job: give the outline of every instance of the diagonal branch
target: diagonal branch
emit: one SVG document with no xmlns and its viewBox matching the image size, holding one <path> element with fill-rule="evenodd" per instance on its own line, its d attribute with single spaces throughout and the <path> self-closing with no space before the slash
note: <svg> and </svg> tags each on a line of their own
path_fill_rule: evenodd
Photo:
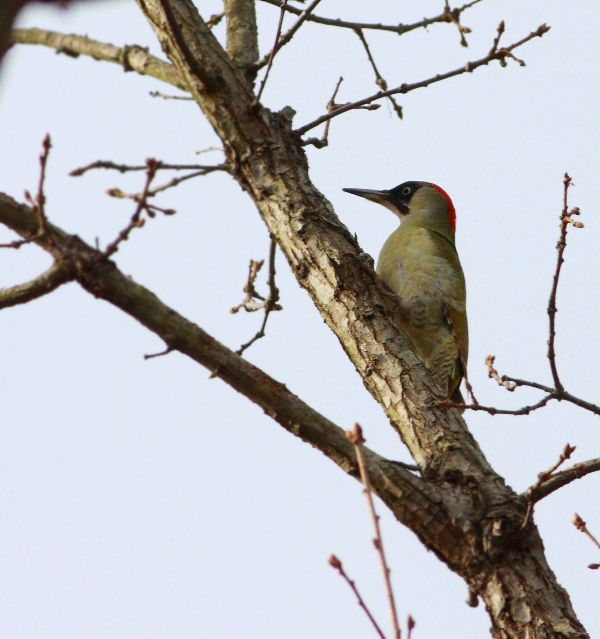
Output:
<svg viewBox="0 0 600 639">
<path fill-rule="evenodd" d="M 74 276 L 72 270 L 64 263 L 57 261 L 46 271 L 34 279 L 24 283 L 8 288 L 0 288 L 0 309 L 11 307 L 17 305 L 26 303 L 43 296 L 55 290 L 60 286 L 65 283 L 73 280 Z"/>
<path fill-rule="evenodd" d="M 318 449 L 351 476 L 358 478 L 359 472 L 352 444 L 347 440 L 344 430 L 320 414 L 291 392 L 288 388 L 217 341 L 200 328 L 163 303 L 156 295 L 119 271 L 115 264 L 100 251 L 93 248 L 74 235 L 70 235 L 48 222 L 46 235 L 35 240 L 38 245 L 72 267 L 75 278 L 86 291 L 122 310 L 161 338 L 170 350 L 176 350 L 202 365 L 260 407 L 287 431 Z M 456 543 L 460 532 L 448 519 L 442 502 L 443 488 L 425 481 L 369 449 L 364 449 L 365 457 L 374 490 L 401 521 L 432 543 Z M 10 196 L 0 193 L 0 222 L 23 237 L 31 237 L 37 234 L 37 221 L 35 213 L 30 207 L 15 202 Z"/>
<path fill-rule="evenodd" d="M 495 61 L 505 65 L 507 58 L 515 58 L 512 52 L 527 42 L 537 37 L 541 37 L 551 29 L 548 25 L 542 24 L 533 32 L 507 47 L 498 48 L 496 40 L 487 55 L 448 72 L 442 73 L 421 81 L 413 83 L 404 83 L 392 89 L 380 91 L 363 99 L 343 105 L 331 112 L 323 115 L 294 131 L 298 135 L 302 135 L 313 128 L 348 111 L 356 109 L 377 100 L 398 94 L 405 94 L 457 76 L 472 72 Z M 501 34 L 502 23 L 497 30 Z"/>
<path fill-rule="evenodd" d="M 63 53 L 72 57 L 83 55 L 91 57 L 96 60 L 110 62 L 122 66 L 125 72 L 134 71 L 141 75 L 146 75 L 170 84 L 186 92 L 187 87 L 178 74 L 174 66 L 148 53 L 147 49 L 136 45 L 127 45 L 123 47 L 118 47 L 109 43 L 105 43 L 83 36 L 57 32 L 34 28 L 13 30 L 11 38 L 13 44 L 28 44 L 41 45 L 54 49 L 59 53 Z"/>
</svg>

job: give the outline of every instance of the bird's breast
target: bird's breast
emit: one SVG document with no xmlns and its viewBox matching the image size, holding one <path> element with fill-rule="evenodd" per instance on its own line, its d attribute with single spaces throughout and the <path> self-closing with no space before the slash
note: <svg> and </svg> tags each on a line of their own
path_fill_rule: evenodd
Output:
<svg viewBox="0 0 600 639">
<path fill-rule="evenodd" d="M 455 256 L 454 248 L 443 238 L 435 236 L 426 229 L 412 229 L 408 232 L 401 228 L 389 237 L 380 254 L 377 266 L 377 273 L 395 293 L 406 300 L 413 298 L 421 298 L 421 306 L 430 300 L 460 302 L 461 292 L 464 298 L 464 281 L 459 264 L 457 269 L 453 263 Z"/>
</svg>

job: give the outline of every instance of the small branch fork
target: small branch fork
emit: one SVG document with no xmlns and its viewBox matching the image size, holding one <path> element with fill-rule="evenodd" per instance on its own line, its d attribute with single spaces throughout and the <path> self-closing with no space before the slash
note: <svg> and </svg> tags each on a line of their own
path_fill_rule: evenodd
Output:
<svg viewBox="0 0 600 639">
<path fill-rule="evenodd" d="M 148 202 L 148 198 L 152 196 L 150 187 L 158 169 L 159 162 L 151 158 L 146 161 L 147 168 L 146 173 L 146 179 L 142 193 L 134 196 L 129 196 L 118 189 L 109 189 L 108 194 L 113 197 L 129 197 L 138 203 L 128 225 L 121 230 L 118 235 L 106 248 L 102 254 L 107 258 L 111 257 L 119 249 L 120 245 L 128 239 L 131 232 L 136 228 L 144 227 L 145 221 L 142 215 L 144 211 L 151 217 L 155 216 L 157 210 L 167 215 L 171 215 L 176 212 L 172 209 L 163 209 Z"/>
<path fill-rule="evenodd" d="M 555 344 L 556 333 L 557 294 L 567 240 L 567 235 L 569 224 L 575 228 L 583 228 L 583 223 L 575 219 L 581 212 L 578 207 L 570 209 L 568 203 L 568 194 L 573 182 L 571 177 L 565 173 L 563 181 L 563 205 L 560 217 L 560 232 L 557 246 L 557 258 L 547 310 L 549 321 L 549 332 L 547 356 L 554 385 L 551 386 L 532 381 L 499 374 L 495 366 L 495 356 L 489 355 L 486 359 L 486 365 L 488 369 L 488 376 L 495 381 L 498 385 L 511 392 L 520 387 L 527 387 L 542 391 L 544 395 L 538 402 L 515 409 L 501 409 L 474 403 L 470 404 L 456 404 L 446 401 L 442 402 L 444 406 L 485 412 L 491 415 L 527 415 L 546 406 L 551 400 L 564 401 L 572 403 L 600 417 L 600 406 L 577 397 L 565 390 L 558 373 Z"/>
<path fill-rule="evenodd" d="M 600 458 L 596 458 L 581 462 L 561 472 L 555 472 L 559 465 L 563 463 L 562 456 L 559 459 L 560 463 L 555 466 L 555 470 L 544 479 L 533 486 L 526 491 L 525 496 L 530 495 L 533 501 L 537 502 L 566 485 L 591 473 L 600 471 Z"/>
<path fill-rule="evenodd" d="M 236 352 L 238 355 L 242 355 L 248 348 L 258 340 L 264 337 L 269 316 L 271 312 L 282 310 L 282 306 L 278 303 L 280 298 L 280 293 L 275 280 L 276 274 L 275 259 L 277 243 L 275 239 L 271 236 L 268 263 L 269 274 L 267 282 L 269 291 L 266 297 L 263 296 L 255 289 L 256 279 L 264 263 L 264 260 L 250 260 L 248 272 L 248 277 L 243 289 L 245 296 L 243 301 L 238 305 L 230 309 L 231 314 L 238 313 L 242 308 L 247 312 L 254 312 L 260 310 L 264 310 L 264 315 L 260 328 L 250 340 L 243 344 Z"/>
<path fill-rule="evenodd" d="M 581 473 L 573 472 L 574 467 L 560 474 L 556 474 L 557 469 L 567 460 L 570 459 L 576 447 L 567 443 L 564 447 L 557 461 L 548 469 L 539 473 L 536 483 L 529 488 L 523 495 L 527 500 L 527 509 L 522 528 L 526 526 L 531 516 L 534 504 L 559 488 L 582 476 L 581 472 L 581 468 L 578 469 Z M 585 462 L 577 466 L 588 465 L 591 462 Z M 586 472 L 593 472 L 591 469 Z"/>
<path fill-rule="evenodd" d="M 325 124 L 323 134 L 321 138 L 312 137 L 302 141 L 302 146 L 312 145 L 319 149 L 328 146 L 328 139 L 331 120 L 328 120 Z M 337 82 L 332 95 L 326 106 L 327 111 L 332 111 L 340 106 L 340 105 L 335 102 L 340 87 L 344 77 L 340 77 Z M 377 108 L 381 105 L 371 105 L 365 108 L 370 108 L 374 107 Z"/>
<path fill-rule="evenodd" d="M 541 37 L 551 29 L 548 25 L 543 24 L 523 38 L 506 47 L 499 47 L 499 43 L 504 30 L 504 24 L 502 21 L 497 29 L 497 33 L 490 50 L 487 55 L 477 60 L 471 61 L 460 67 L 442 74 L 438 74 L 427 79 L 413 83 L 404 83 L 392 89 L 382 90 L 368 97 L 343 105 L 331 112 L 323 115 L 294 131 L 299 137 L 319 125 L 348 111 L 360 108 L 377 100 L 399 94 L 405 94 L 466 73 L 471 73 L 477 69 L 487 65 L 494 61 L 498 61 L 502 66 L 506 66 L 507 59 L 513 59 L 521 66 L 526 63 L 514 55 L 513 51 L 535 38 Z"/>
</svg>

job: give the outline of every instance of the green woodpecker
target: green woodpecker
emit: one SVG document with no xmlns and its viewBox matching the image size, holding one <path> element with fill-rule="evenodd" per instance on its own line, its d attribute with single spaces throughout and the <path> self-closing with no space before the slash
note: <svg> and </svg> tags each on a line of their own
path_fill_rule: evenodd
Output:
<svg viewBox="0 0 600 639">
<path fill-rule="evenodd" d="M 401 223 L 384 244 L 377 263 L 377 272 L 386 284 L 398 297 L 404 331 L 438 384 L 454 402 L 463 402 L 459 387 L 466 370 L 468 351 L 468 329 L 466 309 L 466 296 L 464 276 L 455 245 L 455 208 L 448 194 L 441 188 L 433 183 L 418 181 L 407 181 L 390 190 L 343 189 L 347 192 L 363 197 L 384 206 L 397 215 Z"/>
</svg>

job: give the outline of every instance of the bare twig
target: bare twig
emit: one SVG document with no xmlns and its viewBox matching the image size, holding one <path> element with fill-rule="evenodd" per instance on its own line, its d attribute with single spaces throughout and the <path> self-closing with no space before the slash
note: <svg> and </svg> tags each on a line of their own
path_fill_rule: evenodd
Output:
<svg viewBox="0 0 600 639">
<path fill-rule="evenodd" d="M 121 173 L 132 172 L 147 171 L 148 167 L 146 163 L 139 165 L 133 165 L 121 164 L 109 161 L 98 160 L 82 167 L 77 168 L 71 171 L 69 175 L 74 177 L 83 175 L 90 170 L 101 169 L 106 169 L 115 170 Z M 157 161 L 156 171 L 165 170 L 193 170 L 202 171 L 206 174 L 216 171 L 227 171 L 225 164 L 212 165 L 190 164 L 182 164 L 166 163 L 161 161 Z"/>
<path fill-rule="evenodd" d="M 242 308 L 248 312 L 253 312 L 263 308 L 265 298 L 257 292 L 255 287 L 256 279 L 264 263 L 264 260 L 255 260 L 251 259 L 249 263 L 247 280 L 243 290 L 245 297 L 241 303 L 231 308 L 230 311 L 233 314 L 238 313 Z M 255 301 L 259 299 L 259 303 Z"/>
<path fill-rule="evenodd" d="M 346 104 L 331 112 L 323 115 L 296 130 L 296 134 L 301 135 L 332 118 L 389 96 L 399 94 L 405 94 L 466 73 L 471 73 L 477 69 L 487 65 L 494 61 L 502 62 L 509 58 L 513 58 L 512 51 L 529 41 L 537 37 L 541 37 L 551 29 L 548 25 L 542 24 L 535 30 L 523 38 L 504 48 L 491 49 L 486 56 L 468 63 L 451 71 L 433 76 L 425 80 L 413 83 L 404 83 L 394 88 L 382 91 L 357 101 Z"/>
<path fill-rule="evenodd" d="M 121 243 L 127 240 L 130 234 L 133 229 L 142 227 L 144 223 L 142 216 L 143 210 L 148 210 L 149 206 L 148 201 L 150 186 L 156 174 L 158 162 L 151 158 L 147 160 L 146 180 L 143 191 L 137 202 L 137 206 L 128 225 L 120 231 L 116 239 L 111 242 L 106 248 L 103 254 L 107 258 L 114 254 L 118 249 Z M 115 189 L 108 193 L 119 198 Z"/>
<path fill-rule="evenodd" d="M 494 366 L 495 356 L 491 355 L 486 358 L 489 377 L 494 379 L 499 385 L 511 392 L 520 387 L 527 387 L 542 391 L 546 395 L 536 403 L 517 409 L 503 409 L 477 404 L 462 404 L 454 403 L 444 400 L 438 404 L 445 406 L 486 412 L 492 415 L 500 414 L 509 415 L 526 415 L 545 406 L 550 400 L 566 401 L 600 416 L 600 406 L 587 401 L 572 394 L 565 390 L 560 390 L 541 383 L 499 374 Z"/>
<path fill-rule="evenodd" d="M 517 416 L 528 415 L 532 412 L 544 407 L 550 400 L 554 399 L 551 395 L 543 397 L 540 401 L 533 404 L 524 406 L 518 409 L 500 409 L 495 407 L 483 405 L 479 403 L 456 403 L 449 400 L 440 400 L 437 404 L 446 408 L 456 408 L 460 410 L 468 410 L 485 412 L 491 415 L 510 415 Z"/>
<path fill-rule="evenodd" d="M 36 213 L 38 220 L 40 232 L 46 234 L 47 232 L 47 219 L 45 211 L 46 196 L 44 191 L 47 165 L 48 160 L 51 147 L 52 147 L 50 135 L 46 133 L 42 145 L 42 153 L 39 157 L 40 169 L 40 174 L 37 192 L 35 200 L 32 200 L 28 192 L 24 193 L 26 198 L 32 206 Z"/>
<path fill-rule="evenodd" d="M 332 554 L 329 559 L 329 563 L 333 568 L 337 570 L 340 575 L 350 587 L 357 599 L 358 604 L 364 611 L 379 637 L 381 639 L 385 639 L 385 636 L 359 592 L 354 581 L 348 576 L 343 567 L 342 563 L 337 556 Z"/>
<path fill-rule="evenodd" d="M 283 0 L 280 4 L 281 8 L 281 12 L 276 39 L 272 50 L 253 66 L 257 70 L 267 65 L 269 66 L 265 75 L 265 82 L 274 58 L 278 51 L 284 46 L 289 43 L 305 21 L 308 20 L 312 12 L 322 0 L 315 0 L 305 9 L 299 12 L 299 18 L 285 34 L 281 35 L 281 29 L 286 10 L 288 9 L 287 0 Z M 260 95 L 262 92 L 263 84 L 257 97 L 257 101 L 260 100 Z"/>
<path fill-rule="evenodd" d="M 576 450 L 576 446 L 571 446 L 568 442 L 563 449 L 558 459 L 552 467 L 538 474 L 538 480 L 537 484 L 532 487 L 532 490 L 535 491 L 537 485 L 538 489 L 543 483 L 547 482 L 558 468 L 567 460 L 571 458 L 572 453 Z"/>
<path fill-rule="evenodd" d="M 553 476 L 555 472 L 565 461 L 569 459 L 576 448 L 567 443 L 564 447 L 557 461 L 548 469 L 539 473 L 536 483 L 527 490 L 524 495 L 527 500 L 527 510 L 521 527 L 525 528 L 530 519 L 534 504 L 539 500 L 538 493 L 542 488 Z"/>
<path fill-rule="evenodd" d="M 281 0 L 281 8 L 277 30 L 274 45 L 269 54 L 268 53 L 267 67 L 256 97 L 256 102 L 260 102 L 261 97 L 267 80 L 278 48 L 278 44 L 281 34 L 283 22 L 285 15 L 285 11 L 288 0 Z"/>
<path fill-rule="evenodd" d="M 230 309 L 231 314 L 239 312 L 242 308 L 248 312 L 253 312 L 259 310 L 264 309 L 264 315 L 260 328 L 250 340 L 243 344 L 236 352 L 238 355 L 242 355 L 248 348 L 258 340 L 264 337 L 269 316 L 272 311 L 278 311 L 283 308 L 279 303 L 279 290 L 276 284 L 275 278 L 276 274 L 275 261 L 276 249 L 277 245 L 275 239 L 271 236 L 268 264 L 269 271 L 268 280 L 269 294 L 265 297 L 256 291 L 255 284 L 257 276 L 264 263 L 264 260 L 250 260 L 248 276 L 247 281 L 244 287 L 245 298 L 240 304 Z"/>
<path fill-rule="evenodd" d="M 62 262 L 55 262 L 49 269 L 31 281 L 8 288 L 0 288 L 0 309 L 6 308 L 20 304 L 26 303 L 43 296 L 53 291 L 63 284 L 73 279 L 72 269 Z"/>
<path fill-rule="evenodd" d="M 375 75 L 375 83 L 380 89 L 384 91 L 388 89 L 388 84 L 381 74 L 377 66 L 367 41 L 362 29 L 356 28 L 355 32 L 362 44 L 364 48 L 372 68 Z M 403 117 L 403 113 L 401 105 L 400 105 L 391 94 L 388 99 L 397 115 L 401 120 Z"/>
<path fill-rule="evenodd" d="M 572 522 L 578 530 L 586 535 L 594 544 L 600 550 L 600 542 L 591 532 L 588 528 L 586 522 L 581 518 L 582 517 L 575 512 L 574 518 Z M 588 566 L 591 569 L 598 569 L 600 566 L 600 564 L 592 564 Z"/>
<path fill-rule="evenodd" d="M 488 370 L 488 377 L 497 382 L 501 386 L 507 390 L 511 392 L 515 390 L 516 386 L 515 382 L 511 380 L 505 376 L 500 376 L 498 372 L 494 366 L 495 360 L 495 355 L 488 355 L 485 362 Z"/>
<path fill-rule="evenodd" d="M 391 32 L 400 35 L 422 28 L 426 28 L 437 23 L 449 23 L 454 22 L 465 11 L 482 1 L 480 0 L 473 0 L 459 7 L 450 10 L 450 15 L 445 7 L 443 12 L 433 17 L 424 19 L 414 23 L 389 25 L 378 23 L 355 22 L 334 18 L 329 18 L 313 15 L 307 16 L 307 21 L 313 22 L 319 24 L 354 30 L 358 28 L 365 29 Z M 286 11 L 297 15 L 301 15 L 303 10 L 288 4 Z M 263 0 L 263 2 L 276 6 L 281 6 L 279 0 Z"/>
<path fill-rule="evenodd" d="M 13 241 L 4 243 L 0 243 L 0 250 L 5 248 L 10 249 L 19 249 L 23 246 L 35 242 L 42 237 L 39 232 L 38 234 L 25 238 L 18 239 Z"/>
<path fill-rule="evenodd" d="M 565 172 L 563 183 L 564 187 L 563 196 L 563 207 L 560 219 L 560 234 L 557 246 L 557 260 L 547 310 L 549 321 L 549 329 L 548 350 L 547 355 L 549 362 L 555 388 L 559 390 L 563 390 L 563 386 L 560 380 L 557 368 L 556 359 L 555 343 L 556 333 L 556 319 L 557 307 L 556 303 L 558 287 L 562 266 L 564 262 L 564 252 L 566 248 L 567 240 L 567 233 L 569 224 L 573 224 L 577 228 L 581 228 L 583 224 L 572 219 L 573 215 L 579 215 L 580 211 L 577 207 L 569 211 L 568 198 L 569 187 L 573 184 L 572 178 Z"/>
<path fill-rule="evenodd" d="M 530 498 L 535 502 L 539 501 L 549 495 L 566 485 L 591 473 L 600 471 L 600 458 L 595 458 L 576 464 L 561 472 L 555 473 L 535 489 Z M 525 496 L 532 492 L 533 486 L 526 491 Z"/>
<path fill-rule="evenodd" d="M 159 193 L 174 187 L 186 181 L 193 179 L 197 177 L 201 177 L 216 171 L 222 170 L 227 171 L 226 167 L 224 165 L 217 167 L 203 168 L 178 177 L 173 178 L 167 182 L 149 190 L 148 197 L 153 197 Z M 169 209 L 170 210 L 162 210 L 163 213 L 168 214 L 172 214 L 173 210 Z M 155 205 L 151 205 L 153 209 L 159 209 Z"/>
<path fill-rule="evenodd" d="M 600 416 L 600 406 L 593 404 L 566 391 L 559 377 L 556 361 L 555 341 L 556 333 L 557 292 L 565 252 L 568 226 L 571 225 L 575 228 L 583 228 L 583 223 L 573 218 L 582 212 L 577 207 L 569 209 L 568 200 L 568 191 L 573 182 L 570 176 L 565 172 L 563 183 L 563 203 L 560 219 L 560 233 L 557 245 L 557 258 L 547 310 L 549 321 L 549 331 L 547 356 L 549 361 L 554 386 L 550 386 L 537 382 L 499 374 L 495 366 L 495 356 L 489 355 L 486 359 L 486 364 L 488 371 L 488 376 L 500 386 L 511 392 L 520 387 L 528 387 L 541 391 L 545 394 L 538 402 L 515 409 L 499 409 L 495 407 L 479 405 L 476 401 L 470 404 L 458 404 L 445 400 L 438 403 L 446 407 L 452 407 L 486 412 L 491 415 L 526 415 L 547 405 L 551 400 L 566 401 Z M 502 23 L 489 53 L 498 52 L 498 44 L 504 28 Z"/>
<path fill-rule="evenodd" d="M 331 120 L 328 120 L 325 124 L 323 134 L 321 138 L 311 138 L 307 139 L 302 142 L 303 146 L 312 145 L 318 148 L 325 148 L 328 144 L 328 138 Z M 340 87 L 343 81 L 343 77 L 340 76 L 329 101 L 326 106 L 328 111 L 332 111 L 339 106 L 335 101 Z"/>
<path fill-rule="evenodd" d="M 34 242 L 43 237 L 47 234 L 47 220 L 45 210 L 46 198 L 44 189 L 45 183 L 47 164 L 51 147 L 52 147 L 50 135 L 46 134 L 42 143 L 42 152 L 39 157 L 40 169 L 40 173 L 36 195 L 34 198 L 29 191 L 25 190 L 24 195 L 26 200 L 35 212 L 38 224 L 38 229 L 37 233 L 29 237 L 16 240 L 6 243 L 0 244 L 0 248 L 18 249 L 27 244 Z"/>
<path fill-rule="evenodd" d="M 460 45 L 467 48 L 468 44 L 465 35 L 471 32 L 471 28 L 464 26 L 461 22 L 461 11 L 451 8 L 448 0 L 445 0 L 445 13 L 447 17 L 449 22 L 455 25 L 459 34 L 460 38 Z"/>
<path fill-rule="evenodd" d="M 395 639 L 400 639 L 401 634 L 393 589 L 391 582 L 391 571 L 387 562 L 385 554 L 380 526 L 380 519 L 375 509 L 370 480 L 362 448 L 365 442 L 360 425 L 356 424 L 353 430 L 347 432 L 348 440 L 353 444 L 356 454 L 361 480 L 364 486 L 364 490 L 368 503 L 375 531 L 374 545 L 379 555 L 385 582 L 392 621 L 392 625 Z"/>
</svg>

